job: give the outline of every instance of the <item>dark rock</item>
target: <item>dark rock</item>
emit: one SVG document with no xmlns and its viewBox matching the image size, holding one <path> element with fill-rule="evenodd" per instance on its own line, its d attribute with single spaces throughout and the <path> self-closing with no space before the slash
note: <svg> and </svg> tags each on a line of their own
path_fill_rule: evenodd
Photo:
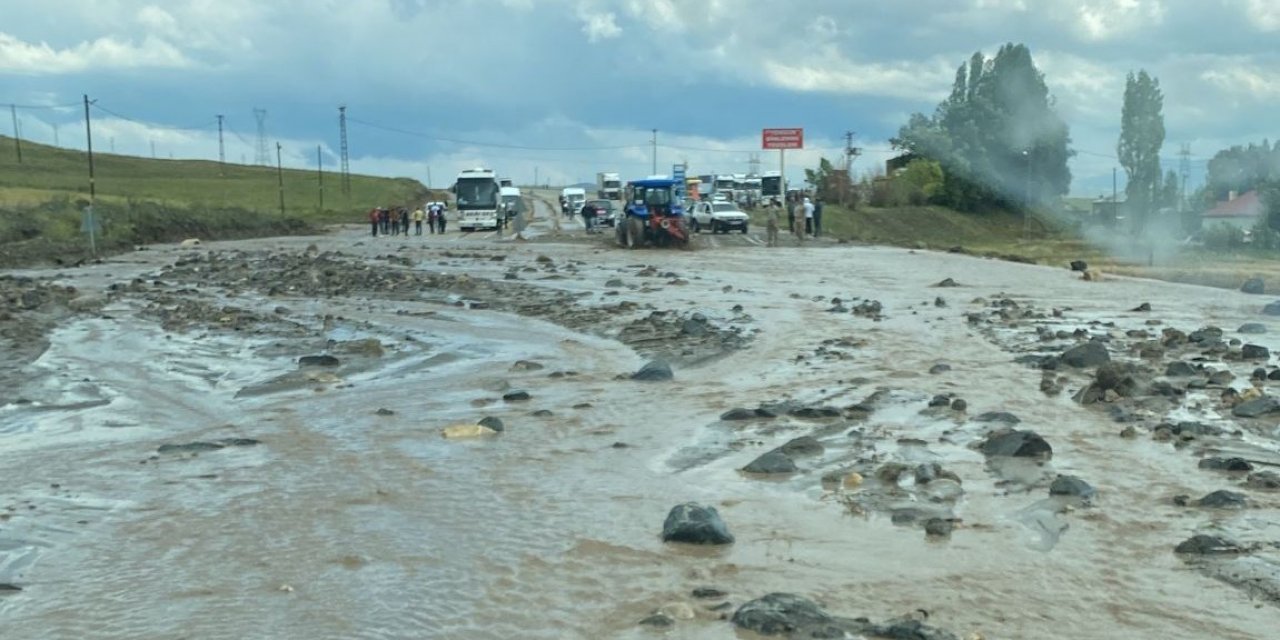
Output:
<svg viewBox="0 0 1280 640">
<path fill-rule="evenodd" d="M 880 625 L 870 625 L 865 628 L 865 633 L 869 636 L 891 640 L 958 640 L 957 636 L 953 633 L 928 626 L 918 619 L 910 618 L 901 618 L 888 621 Z M 843 638 L 847 635 L 833 635 L 832 638 Z"/>
<path fill-rule="evenodd" d="M 834 619 L 815 603 L 803 597 L 786 593 L 771 593 L 760 598 L 743 604 L 734 614 L 731 620 L 736 627 L 764 635 L 773 635 L 788 634 L 803 628 L 832 623 Z"/>
<path fill-rule="evenodd" d="M 949 537 L 954 529 L 954 524 L 951 520 L 942 518 L 929 518 L 924 525 L 925 531 L 927 536 L 936 537 Z"/>
<path fill-rule="evenodd" d="M 516 402 L 527 401 L 531 399 L 531 395 L 527 392 L 522 390 L 518 390 L 505 393 L 502 397 L 503 400 L 509 402 Z"/>
<path fill-rule="evenodd" d="M 1280 475 L 1272 471 L 1258 471 L 1250 474 L 1246 480 L 1244 486 L 1251 489 L 1272 491 L 1276 490 L 1280 490 Z"/>
<path fill-rule="evenodd" d="M 707 545 L 722 545 L 734 543 L 734 538 L 714 507 L 707 507 L 694 503 L 685 503 L 672 508 L 664 522 L 662 537 L 664 542 L 674 542 Z"/>
<path fill-rule="evenodd" d="M 786 474 L 796 472 L 798 469 L 793 460 L 785 453 L 776 448 L 760 456 L 742 468 L 742 472 L 754 474 Z"/>
<path fill-rule="evenodd" d="M 546 409 L 540 409 L 531 413 L 532 416 L 537 417 L 552 417 L 554 414 L 552 410 Z"/>
<path fill-rule="evenodd" d="M 1223 431 L 1218 427 L 1197 422 L 1185 421 L 1172 425 L 1168 425 L 1172 433 L 1181 436 L 1194 436 L 1198 437 L 1209 436 L 1217 436 L 1222 435 Z"/>
<path fill-rule="evenodd" d="M 1190 495 L 1184 494 L 1180 494 L 1175 496 L 1171 499 L 1172 505 L 1180 507 L 1185 507 L 1189 506 L 1191 499 Z"/>
<path fill-rule="evenodd" d="M 511 371 L 537 371 L 546 368 L 543 364 L 527 360 L 519 360 L 511 366 Z"/>
<path fill-rule="evenodd" d="M 1207 508 L 1230 509 L 1241 509 L 1247 506 L 1246 499 L 1244 494 L 1225 490 L 1220 490 L 1207 494 L 1196 502 L 1198 506 Z"/>
<path fill-rule="evenodd" d="M 1010 425 L 1020 424 L 1021 420 L 1017 416 L 1009 412 L 1001 411 L 995 412 L 985 412 L 972 419 L 976 422 L 1001 422 Z"/>
<path fill-rule="evenodd" d="M 1275 381 L 1280 380 L 1280 369 L 1274 369 L 1267 374 L 1267 379 L 1271 381 Z"/>
<path fill-rule="evenodd" d="M 928 407 L 946 407 L 950 405 L 951 399 L 944 395 L 935 395 L 928 403 Z"/>
<path fill-rule="evenodd" d="M 729 421 L 738 421 L 754 419 L 760 417 L 755 410 L 753 410 L 742 408 L 735 408 L 726 412 L 720 416 L 720 420 Z"/>
<path fill-rule="evenodd" d="M 1108 362 L 1099 366 L 1095 375 L 1095 385 L 1103 391 L 1113 390 L 1122 397 L 1133 397 L 1145 385 L 1140 380 L 1143 374 L 1140 368 L 1132 364 L 1115 362 Z"/>
<path fill-rule="evenodd" d="M 496 432 L 504 432 L 505 426 L 502 420 L 496 417 L 489 416 L 481 419 L 478 423 L 480 425 L 488 428 Z"/>
<path fill-rule="evenodd" d="M 1014 430 L 994 433 L 989 436 L 987 440 L 982 443 L 981 448 L 982 453 L 989 457 L 1039 457 L 1047 459 L 1052 457 L 1052 449 L 1048 442 L 1033 431 Z"/>
<path fill-rule="evenodd" d="M 1144 302 L 1139 305 L 1130 311 L 1134 312 L 1150 312 L 1152 309 L 1149 303 Z"/>
<path fill-rule="evenodd" d="M 1089 341 L 1073 347 L 1062 354 L 1061 359 L 1062 363 L 1075 368 L 1088 368 L 1098 366 L 1110 361 L 1110 357 L 1104 344 L 1096 341 Z"/>
<path fill-rule="evenodd" d="M 1239 457 L 1226 458 L 1214 457 L 1201 459 L 1198 464 L 1198 468 L 1202 469 L 1215 470 L 1234 472 L 1243 472 L 1252 471 L 1254 467 L 1249 461 Z"/>
<path fill-rule="evenodd" d="M 1280 316 L 1280 301 L 1267 304 L 1263 309 L 1262 313 L 1265 315 L 1276 316 Z"/>
<path fill-rule="evenodd" d="M 1267 333 L 1267 326 L 1261 323 L 1252 322 L 1250 323 L 1245 323 L 1238 328 L 1237 332 L 1243 334 L 1263 334 Z"/>
<path fill-rule="evenodd" d="M 11 592 L 18 592 L 22 591 L 22 588 L 10 583 L 0 583 L 0 593 Z"/>
<path fill-rule="evenodd" d="M 802 436 L 791 440 L 776 449 L 791 457 L 820 455 L 824 453 L 825 449 L 821 443 L 816 439 L 810 436 Z"/>
<path fill-rule="evenodd" d="M 1248 360 L 1268 359 L 1270 355 L 1269 349 L 1264 346 L 1252 344 L 1245 344 L 1242 348 L 1241 355 L 1243 359 Z"/>
<path fill-rule="evenodd" d="M 1188 377 L 1196 375 L 1197 371 L 1194 366 L 1189 363 L 1182 361 L 1173 361 L 1168 364 L 1165 371 L 1165 375 L 1171 377 Z"/>
<path fill-rule="evenodd" d="M 950 407 L 953 411 L 962 412 L 967 409 L 967 403 L 964 399 L 957 398 L 952 401 Z"/>
<path fill-rule="evenodd" d="M 395 415 L 395 411 L 385 408 L 378 408 L 374 413 L 379 416 L 390 416 Z"/>
<path fill-rule="evenodd" d="M 198 453 L 218 450 L 224 448 L 224 445 L 213 442 L 208 442 L 198 441 L 194 442 L 181 444 L 165 444 L 158 447 L 157 452 L 161 454 L 180 453 Z"/>
<path fill-rule="evenodd" d="M 1054 496 L 1066 496 L 1077 497 L 1089 500 L 1096 496 L 1096 491 L 1090 484 L 1078 477 L 1067 475 L 1058 475 L 1052 483 L 1049 489 L 1049 495 Z"/>
<path fill-rule="evenodd" d="M 1088 266 L 1086 262 L 1082 260 L 1075 260 L 1070 262 L 1070 267 L 1072 271 L 1084 272 L 1088 270 Z"/>
<path fill-rule="evenodd" d="M 1243 284 L 1240 290 L 1244 293 L 1257 295 L 1265 293 L 1265 284 L 1263 279 L 1259 277 L 1253 277 L 1246 280 Z"/>
<path fill-rule="evenodd" d="M 621 279 L 615 278 L 607 280 L 604 286 L 608 288 L 620 288 L 624 286 L 624 283 Z"/>
<path fill-rule="evenodd" d="M 1191 555 L 1212 555 L 1241 553 L 1245 550 L 1236 543 L 1217 536 L 1198 534 L 1179 544 L 1175 548 L 1175 553 Z"/>
<path fill-rule="evenodd" d="M 787 412 L 790 416 L 803 419 L 812 419 L 833 418 L 841 416 L 841 412 L 838 408 L 822 406 L 806 406 L 792 408 Z"/>
<path fill-rule="evenodd" d="M 1234 374 L 1226 370 L 1221 370 L 1217 371 L 1213 371 L 1209 376 L 1208 381 L 1209 384 L 1222 386 L 1230 384 L 1235 378 Z"/>
<path fill-rule="evenodd" d="M 713 588 L 695 588 L 692 592 L 692 597 L 699 599 L 719 599 L 728 596 L 728 592 Z"/>
<path fill-rule="evenodd" d="M 947 372 L 952 370 L 951 365 L 943 363 L 938 364 L 930 368 L 929 373 L 935 375 Z"/>
<path fill-rule="evenodd" d="M 1251 380 L 1260 381 L 1266 381 L 1268 373 L 1265 368 L 1260 367 L 1255 369 L 1250 376 Z"/>
<path fill-rule="evenodd" d="M 299 366 L 304 367 L 336 367 L 340 365 L 339 359 L 331 355 L 312 355 L 300 357 L 298 361 Z"/>
<path fill-rule="evenodd" d="M 1256 418 L 1273 413 L 1280 412 L 1280 400 L 1269 396 L 1265 396 L 1241 403 L 1233 408 L 1232 413 L 1235 417 L 1252 418 Z"/>
<path fill-rule="evenodd" d="M 647 363 L 639 370 L 631 376 L 631 380 L 646 381 L 668 381 L 674 378 L 672 370 L 669 364 L 662 360 L 654 360 Z"/>
<path fill-rule="evenodd" d="M 642 626 L 647 626 L 655 628 L 669 628 L 674 626 L 675 622 L 672 618 L 662 613 L 657 613 L 640 620 L 638 624 Z"/>
<path fill-rule="evenodd" d="M 240 447 L 255 446 L 261 444 L 260 440 L 249 438 L 227 438 L 216 441 L 216 442 L 224 447 Z"/>
</svg>

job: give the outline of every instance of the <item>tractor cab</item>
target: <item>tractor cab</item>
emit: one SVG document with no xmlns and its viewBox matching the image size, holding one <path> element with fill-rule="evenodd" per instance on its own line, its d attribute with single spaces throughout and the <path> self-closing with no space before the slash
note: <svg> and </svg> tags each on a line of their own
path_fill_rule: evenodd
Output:
<svg viewBox="0 0 1280 640">
<path fill-rule="evenodd" d="M 656 177 L 628 182 L 625 191 L 625 224 L 618 225 L 618 242 L 624 246 L 634 248 L 648 244 L 663 246 L 674 244 L 684 245 L 688 240 L 684 218 L 685 214 L 684 205 L 680 195 L 684 183 L 672 179 Z"/>
</svg>

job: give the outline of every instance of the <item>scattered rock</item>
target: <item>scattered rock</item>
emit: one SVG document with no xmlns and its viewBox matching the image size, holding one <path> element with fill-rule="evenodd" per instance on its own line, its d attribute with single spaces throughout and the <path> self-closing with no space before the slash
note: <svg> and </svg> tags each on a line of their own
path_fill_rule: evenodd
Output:
<svg viewBox="0 0 1280 640">
<path fill-rule="evenodd" d="M 1225 490 L 1220 490 L 1207 494 L 1196 502 L 1198 506 L 1207 508 L 1228 509 L 1241 509 L 1247 506 L 1246 498 L 1244 494 Z"/>
<path fill-rule="evenodd" d="M 542 370 L 546 367 L 540 363 L 527 360 L 519 360 L 511 366 L 511 371 L 535 371 Z"/>
<path fill-rule="evenodd" d="M 951 520 L 942 518 L 931 518 L 925 521 L 924 527 L 927 536 L 943 538 L 950 536 L 954 528 L 954 524 Z"/>
<path fill-rule="evenodd" d="M 967 403 L 964 399 L 956 398 L 951 402 L 950 407 L 953 411 L 962 412 L 967 410 Z"/>
<path fill-rule="evenodd" d="M 180 246 L 186 248 L 195 247 L 199 247 L 202 243 L 200 239 L 196 238 L 188 238 L 180 241 Z"/>
<path fill-rule="evenodd" d="M 1144 302 L 1139 305 L 1130 311 L 1134 312 L 1150 312 L 1152 309 L 1149 303 Z"/>
<path fill-rule="evenodd" d="M 1246 280 L 1243 284 L 1240 290 L 1244 293 L 1257 295 L 1265 293 L 1265 284 L 1263 279 L 1259 277 L 1253 277 Z"/>
<path fill-rule="evenodd" d="M 1194 366 L 1186 362 L 1178 360 L 1169 363 L 1166 368 L 1165 375 L 1169 377 L 1188 377 L 1196 375 L 1197 371 Z"/>
<path fill-rule="evenodd" d="M 1071 348 L 1064 352 L 1061 357 L 1062 363 L 1075 368 L 1088 368 L 1095 367 L 1110 361 L 1110 357 L 1105 345 L 1096 341 L 1089 341 Z"/>
<path fill-rule="evenodd" d="M 1243 334 L 1263 334 L 1267 333 L 1267 326 L 1261 323 L 1252 322 L 1250 323 L 1245 323 L 1238 328 L 1237 332 Z"/>
<path fill-rule="evenodd" d="M 478 423 L 481 426 L 486 427 L 496 432 L 503 432 L 505 428 L 502 420 L 496 417 L 489 416 L 481 419 Z"/>
<path fill-rule="evenodd" d="M 1058 475 L 1052 483 L 1049 489 L 1049 495 L 1054 496 L 1063 496 L 1078 497 L 1087 500 L 1093 499 L 1096 495 L 1096 490 L 1090 484 L 1078 477 L 1067 475 Z"/>
<path fill-rule="evenodd" d="M 664 629 L 674 626 L 675 622 L 671 617 L 661 613 L 656 613 L 639 621 L 638 625 Z"/>
<path fill-rule="evenodd" d="M 1254 467 L 1251 463 L 1244 459 L 1239 457 L 1223 458 L 1218 457 L 1202 458 L 1197 465 L 1199 469 L 1216 470 L 1232 472 L 1243 472 L 1252 471 Z"/>
<path fill-rule="evenodd" d="M 11 592 L 18 592 L 22 591 L 22 588 L 10 583 L 0 583 L 0 593 Z"/>
<path fill-rule="evenodd" d="M 720 599 L 728 596 L 727 592 L 714 588 L 707 588 L 695 588 L 692 592 L 692 597 L 699 599 Z"/>
<path fill-rule="evenodd" d="M 982 443 L 980 448 L 983 454 L 989 457 L 1034 457 L 1048 459 L 1052 457 L 1052 449 L 1048 442 L 1034 432 L 1023 430 L 1013 430 L 993 433 Z"/>
<path fill-rule="evenodd" d="M 822 455 L 825 450 L 824 446 L 815 438 L 810 436 L 801 436 L 791 440 L 776 449 L 789 456 L 811 456 Z"/>
<path fill-rule="evenodd" d="M 1254 344 L 1245 344 L 1242 348 L 1241 355 L 1244 360 L 1262 360 L 1269 359 L 1270 353 L 1267 347 Z"/>
<path fill-rule="evenodd" d="M 953 279 L 949 277 L 933 285 L 936 287 L 949 288 L 961 286 Z"/>
<path fill-rule="evenodd" d="M 976 422 L 999 422 L 1011 425 L 1015 425 L 1021 422 L 1020 418 L 1010 412 L 1000 411 L 985 412 L 972 419 Z"/>
<path fill-rule="evenodd" d="M 1237 417 L 1248 418 L 1256 418 L 1273 413 L 1280 412 L 1280 400 L 1269 396 L 1265 396 L 1255 399 L 1246 401 L 1239 404 L 1232 409 L 1232 414 Z"/>
<path fill-rule="evenodd" d="M 671 368 L 669 364 L 662 360 L 654 360 L 647 363 L 639 370 L 631 376 L 631 380 L 646 381 L 668 381 L 672 380 L 674 376 Z"/>
<path fill-rule="evenodd" d="M 1276 301 L 1268 304 L 1264 307 L 1262 313 L 1265 315 L 1276 316 L 1280 316 L 1280 301 Z"/>
<path fill-rule="evenodd" d="M 1088 266 L 1086 262 L 1082 260 L 1074 260 L 1070 262 L 1070 267 L 1072 271 L 1083 272 L 1088 270 Z"/>
<path fill-rule="evenodd" d="M 1198 534 L 1179 544 L 1175 547 L 1174 553 L 1190 555 L 1209 555 L 1236 554 L 1244 552 L 1244 549 L 1237 544 L 1221 537 L 1203 534 Z"/>
<path fill-rule="evenodd" d="M 331 355 L 310 355 L 300 357 L 298 363 L 300 367 L 337 367 L 341 365 L 339 359 Z"/>
<path fill-rule="evenodd" d="M 929 373 L 935 375 L 947 372 L 952 370 L 951 365 L 943 363 L 938 364 L 930 368 Z"/>
<path fill-rule="evenodd" d="M 623 280 L 616 278 L 607 280 L 604 287 L 609 288 L 620 288 L 625 286 Z"/>
<path fill-rule="evenodd" d="M 777 448 L 763 454 L 741 469 L 743 472 L 753 474 L 787 474 L 796 472 L 798 469 L 793 460 L 785 453 Z"/>
<path fill-rule="evenodd" d="M 501 397 L 505 402 L 521 402 L 530 400 L 531 396 L 527 391 L 519 390 L 508 392 Z"/>
<path fill-rule="evenodd" d="M 740 408 L 734 408 L 724 413 L 720 416 L 720 420 L 727 421 L 738 421 L 754 419 L 760 417 L 755 410 Z"/>
<path fill-rule="evenodd" d="M 771 593 L 760 598 L 743 604 L 734 614 L 731 620 L 736 627 L 764 635 L 789 634 L 803 628 L 831 623 L 835 620 L 815 603 L 803 597 L 786 593 Z"/>
<path fill-rule="evenodd" d="M 714 507 L 707 507 L 694 503 L 685 503 L 672 508 L 664 522 L 662 537 L 664 542 L 674 542 L 707 545 L 718 545 L 733 544 L 734 538 Z"/>
<path fill-rule="evenodd" d="M 385 408 L 378 408 L 374 413 L 379 416 L 390 416 L 395 415 L 395 411 Z"/>
<path fill-rule="evenodd" d="M 215 441 L 199 441 L 181 444 L 165 444 L 157 447 L 157 453 L 163 454 L 184 453 L 198 453 L 218 450 L 229 447 L 242 447 L 258 445 L 260 441 L 248 438 L 228 438 Z"/>
<path fill-rule="evenodd" d="M 448 439 L 461 439 L 483 437 L 496 435 L 496 431 L 486 426 L 475 424 L 460 423 L 448 426 L 441 430 L 442 436 Z"/>
<path fill-rule="evenodd" d="M 1280 490 L 1280 475 L 1272 471 L 1258 471 L 1250 474 L 1243 486 L 1252 489 L 1270 491 Z"/>
</svg>

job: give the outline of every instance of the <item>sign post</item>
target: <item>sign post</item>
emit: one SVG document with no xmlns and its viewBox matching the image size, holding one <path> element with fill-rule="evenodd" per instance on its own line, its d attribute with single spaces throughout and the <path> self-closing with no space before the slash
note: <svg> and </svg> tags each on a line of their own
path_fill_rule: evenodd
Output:
<svg viewBox="0 0 1280 640">
<path fill-rule="evenodd" d="M 96 244 L 96 235 L 100 230 L 100 226 L 97 220 L 95 219 L 92 205 L 88 205 L 83 209 L 82 218 L 81 231 L 88 234 L 91 247 L 91 255 L 95 258 L 97 257 Z"/>
<path fill-rule="evenodd" d="M 685 164 L 674 164 L 672 170 L 672 175 L 673 179 L 676 183 L 675 188 L 682 201 L 685 196 L 686 184 L 686 174 L 687 168 Z"/>
<path fill-rule="evenodd" d="M 803 143 L 804 137 L 803 128 L 776 128 L 762 130 L 762 148 L 766 150 L 777 149 L 780 153 L 780 189 L 785 206 L 790 207 L 790 204 L 786 202 L 787 193 L 785 171 L 785 149 L 803 149 Z"/>
</svg>

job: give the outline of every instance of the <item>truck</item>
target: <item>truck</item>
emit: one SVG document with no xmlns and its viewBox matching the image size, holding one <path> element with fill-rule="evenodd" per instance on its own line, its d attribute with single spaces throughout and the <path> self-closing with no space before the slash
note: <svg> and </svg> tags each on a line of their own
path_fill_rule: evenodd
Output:
<svg viewBox="0 0 1280 640">
<path fill-rule="evenodd" d="M 616 236 L 619 246 L 634 249 L 650 244 L 657 246 L 687 246 L 689 238 L 686 225 L 684 204 L 677 195 L 684 185 L 669 177 L 651 177 L 646 179 L 629 181 L 625 189 L 625 204 L 623 221 L 616 225 Z"/>
<path fill-rule="evenodd" d="M 500 195 L 505 214 L 508 219 L 514 218 L 523 208 L 523 203 L 520 189 L 512 186 L 502 186 L 500 189 Z"/>
<path fill-rule="evenodd" d="M 734 193 L 736 185 L 735 179 L 732 174 L 721 174 L 715 176 L 712 191 L 713 196 L 718 195 L 722 195 L 724 199 L 732 201 L 734 197 Z"/>
<path fill-rule="evenodd" d="M 574 216 L 579 213 L 586 200 L 586 193 L 583 188 L 571 187 L 567 187 L 562 190 L 561 197 L 562 203 L 562 214 L 568 216 Z"/>
<path fill-rule="evenodd" d="M 760 178 L 762 198 L 769 198 L 782 202 L 783 190 L 781 174 L 779 171 L 764 171 Z"/>
<path fill-rule="evenodd" d="M 512 178 L 499 178 L 499 187 L 505 188 L 514 187 Z"/>
<path fill-rule="evenodd" d="M 494 170 L 480 167 L 461 171 L 450 190 L 455 196 L 455 205 L 458 216 L 458 228 L 463 231 L 473 231 L 479 229 L 499 229 L 503 219 L 499 184 Z"/>
<path fill-rule="evenodd" d="M 615 172 L 602 172 L 597 174 L 597 198 L 603 200 L 621 200 L 622 194 L 622 186 L 619 174 Z"/>
</svg>

